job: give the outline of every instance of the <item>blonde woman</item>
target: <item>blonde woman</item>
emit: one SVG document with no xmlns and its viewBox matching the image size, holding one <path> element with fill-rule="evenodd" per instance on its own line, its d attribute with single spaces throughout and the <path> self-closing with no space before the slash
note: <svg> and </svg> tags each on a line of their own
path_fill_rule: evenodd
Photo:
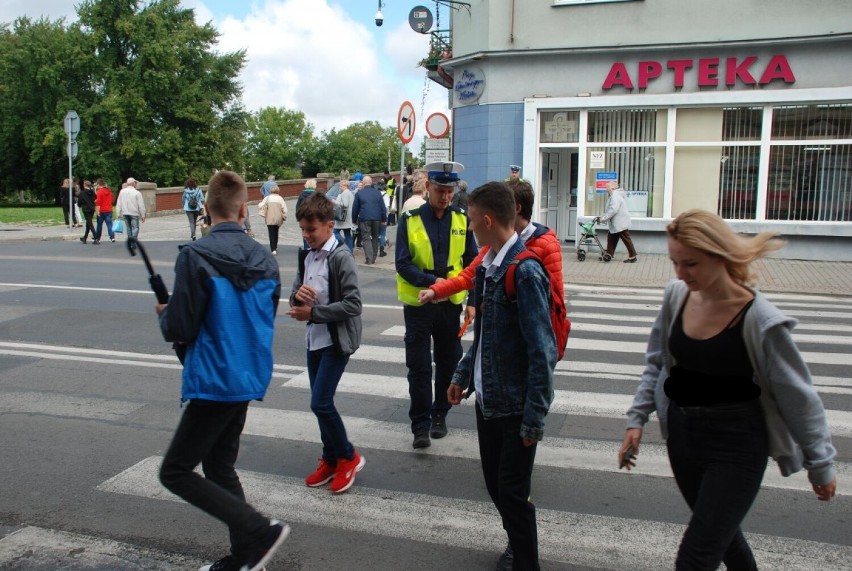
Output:
<svg viewBox="0 0 852 571">
<path fill-rule="evenodd" d="M 812 383 L 809 370 L 790 334 L 797 321 L 785 315 L 751 286 L 754 278 L 748 264 L 783 245 L 771 232 L 748 238 L 735 234 L 717 214 L 692 209 L 678 216 L 667 228 L 669 253 L 678 279 L 667 285 L 662 306 L 651 332 L 641 384 L 628 411 L 627 430 L 619 454 L 619 466 L 630 469 L 639 450 L 643 427 L 652 412 L 657 411 L 675 480 L 693 514 L 681 542 L 674 567 L 678 570 L 715 570 L 723 561 L 729 569 L 746 570 L 757 569 L 754 557 L 740 527 L 758 493 L 769 455 L 773 456 L 785 477 L 805 468 L 818 500 L 829 501 L 836 491 L 834 460 L 836 453 L 831 441 L 823 405 Z"/>
<path fill-rule="evenodd" d="M 286 221 L 288 213 L 285 201 L 280 195 L 280 191 L 279 186 L 275 185 L 270 188 L 270 194 L 263 199 L 259 205 L 259 215 L 264 218 L 268 229 L 270 246 L 271 253 L 276 256 L 280 226 Z"/>
<path fill-rule="evenodd" d="M 412 196 L 406 200 L 402 207 L 402 212 L 404 213 L 418 208 L 426 203 L 426 178 L 421 178 L 414 182 L 412 189 Z"/>
</svg>

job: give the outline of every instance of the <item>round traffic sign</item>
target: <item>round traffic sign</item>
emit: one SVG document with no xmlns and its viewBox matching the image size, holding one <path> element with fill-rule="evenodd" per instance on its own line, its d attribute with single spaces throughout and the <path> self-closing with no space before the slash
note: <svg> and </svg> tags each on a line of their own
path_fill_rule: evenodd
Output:
<svg viewBox="0 0 852 571">
<path fill-rule="evenodd" d="M 449 133 L 450 127 L 450 123 L 448 117 L 442 113 L 432 113 L 427 119 L 425 124 L 426 130 L 430 137 L 437 138 L 445 137 Z"/>
<path fill-rule="evenodd" d="M 397 126 L 400 139 L 404 144 L 409 144 L 413 139 L 416 127 L 416 118 L 413 106 L 409 101 L 405 101 L 399 109 Z"/>
</svg>

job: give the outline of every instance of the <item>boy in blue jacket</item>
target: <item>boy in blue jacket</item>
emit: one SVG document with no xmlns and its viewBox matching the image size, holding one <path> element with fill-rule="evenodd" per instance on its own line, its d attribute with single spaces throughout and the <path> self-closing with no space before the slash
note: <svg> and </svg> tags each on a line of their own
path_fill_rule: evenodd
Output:
<svg viewBox="0 0 852 571">
<path fill-rule="evenodd" d="M 499 513 L 510 543 L 497 563 L 497 569 L 539 570 L 535 506 L 530 502 L 531 478 L 537 444 L 544 437 L 544 421 L 554 396 L 553 375 L 557 356 L 556 343 L 550 319 L 550 290 L 548 274 L 537 259 L 514 260 L 525 247 L 514 230 L 515 203 L 512 191 L 502 182 L 490 182 L 476 189 L 469 197 L 468 210 L 470 226 L 480 246 L 491 247 L 476 272 L 474 284 L 474 305 L 476 309 L 473 344 L 458 365 L 448 391 L 448 402 L 459 404 L 464 393 L 475 393 L 476 420 L 482 468 L 487 490 Z M 515 269 L 516 299 L 506 300 L 505 283 L 508 266 L 518 264 Z"/>
<path fill-rule="evenodd" d="M 290 526 L 263 516 L 247 503 L 239 478 L 234 468 L 249 402 L 264 397 L 271 378 L 274 319 L 280 294 L 279 268 L 271 253 L 243 232 L 243 223 L 247 216 L 247 190 L 244 181 L 234 172 L 220 171 L 210 179 L 206 207 L 214 225 L 209 235 L 182 248 L 176 261 L 174 290 L 168 304 L 155 306 L 164 340 L 186 344 L 182 388 L 182 401 L 189 401 L 161 467 L 160 481 L 170 491 L 228 525 L 231 543 L 230 554 L 203 568 L 199 571 L 260 571 L 288 535 Z M 193 471 L 199 463 L 203 466 L 204 478 Z"/>
</svg>

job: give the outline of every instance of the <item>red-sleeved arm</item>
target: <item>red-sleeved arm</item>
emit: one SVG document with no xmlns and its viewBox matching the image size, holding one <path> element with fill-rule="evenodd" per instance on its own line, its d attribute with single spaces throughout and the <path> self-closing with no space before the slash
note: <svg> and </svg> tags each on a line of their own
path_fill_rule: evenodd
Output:
<svg viewBox="0 0 852 571">
<path fill-rule="evenodd" d="M 452 295 L 462 291 L 471 289 L 474 285 L 474 280 L 476 268 L 480 265 L 489 248 L 486 246 L 479 250 L 477 257 L 455 277 L 443 280 L 428 287 L 434 291 L 438 300 L 447 298 Z"/>
</svg>

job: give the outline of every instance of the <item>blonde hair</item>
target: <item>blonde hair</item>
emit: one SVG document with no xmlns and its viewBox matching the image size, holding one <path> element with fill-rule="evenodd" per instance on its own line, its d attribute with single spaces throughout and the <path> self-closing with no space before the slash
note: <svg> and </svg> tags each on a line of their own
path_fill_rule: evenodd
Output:
<svg viewBox="0 0 852 571">
<path fill-rule="evenodd" d="M 425 195 L 426 191 L 426 182 L 427 182 L 425 178 L 422 178 L 415 181 L 412 188 L 412 193 L 420 196 Z"/>
<path fill-rule="evenodd" d="M 755 284 L 756 276 L 749 268 L 750 263 L 784 246 L 785 242 L 777 238 L 778 232 L 764 232 L 748 237 L 735 233 L 723 219 L 716 214 L 706 210 L 692 209 L 682 213 L 666 227 L 668 236 L 684 245 L 723 259 L 727 272 L 736 283 L 748 286 Z"/>
<path fill-rule="evenodd" d="M 246 185 L 243 179 L 236 173 L 230 171 L 220 170 L 208 181 L 208 192 L 205 206 L 212 212 L 223 218 L 238 218 L 241 208 L 248 198 Z"/>
</svg>

